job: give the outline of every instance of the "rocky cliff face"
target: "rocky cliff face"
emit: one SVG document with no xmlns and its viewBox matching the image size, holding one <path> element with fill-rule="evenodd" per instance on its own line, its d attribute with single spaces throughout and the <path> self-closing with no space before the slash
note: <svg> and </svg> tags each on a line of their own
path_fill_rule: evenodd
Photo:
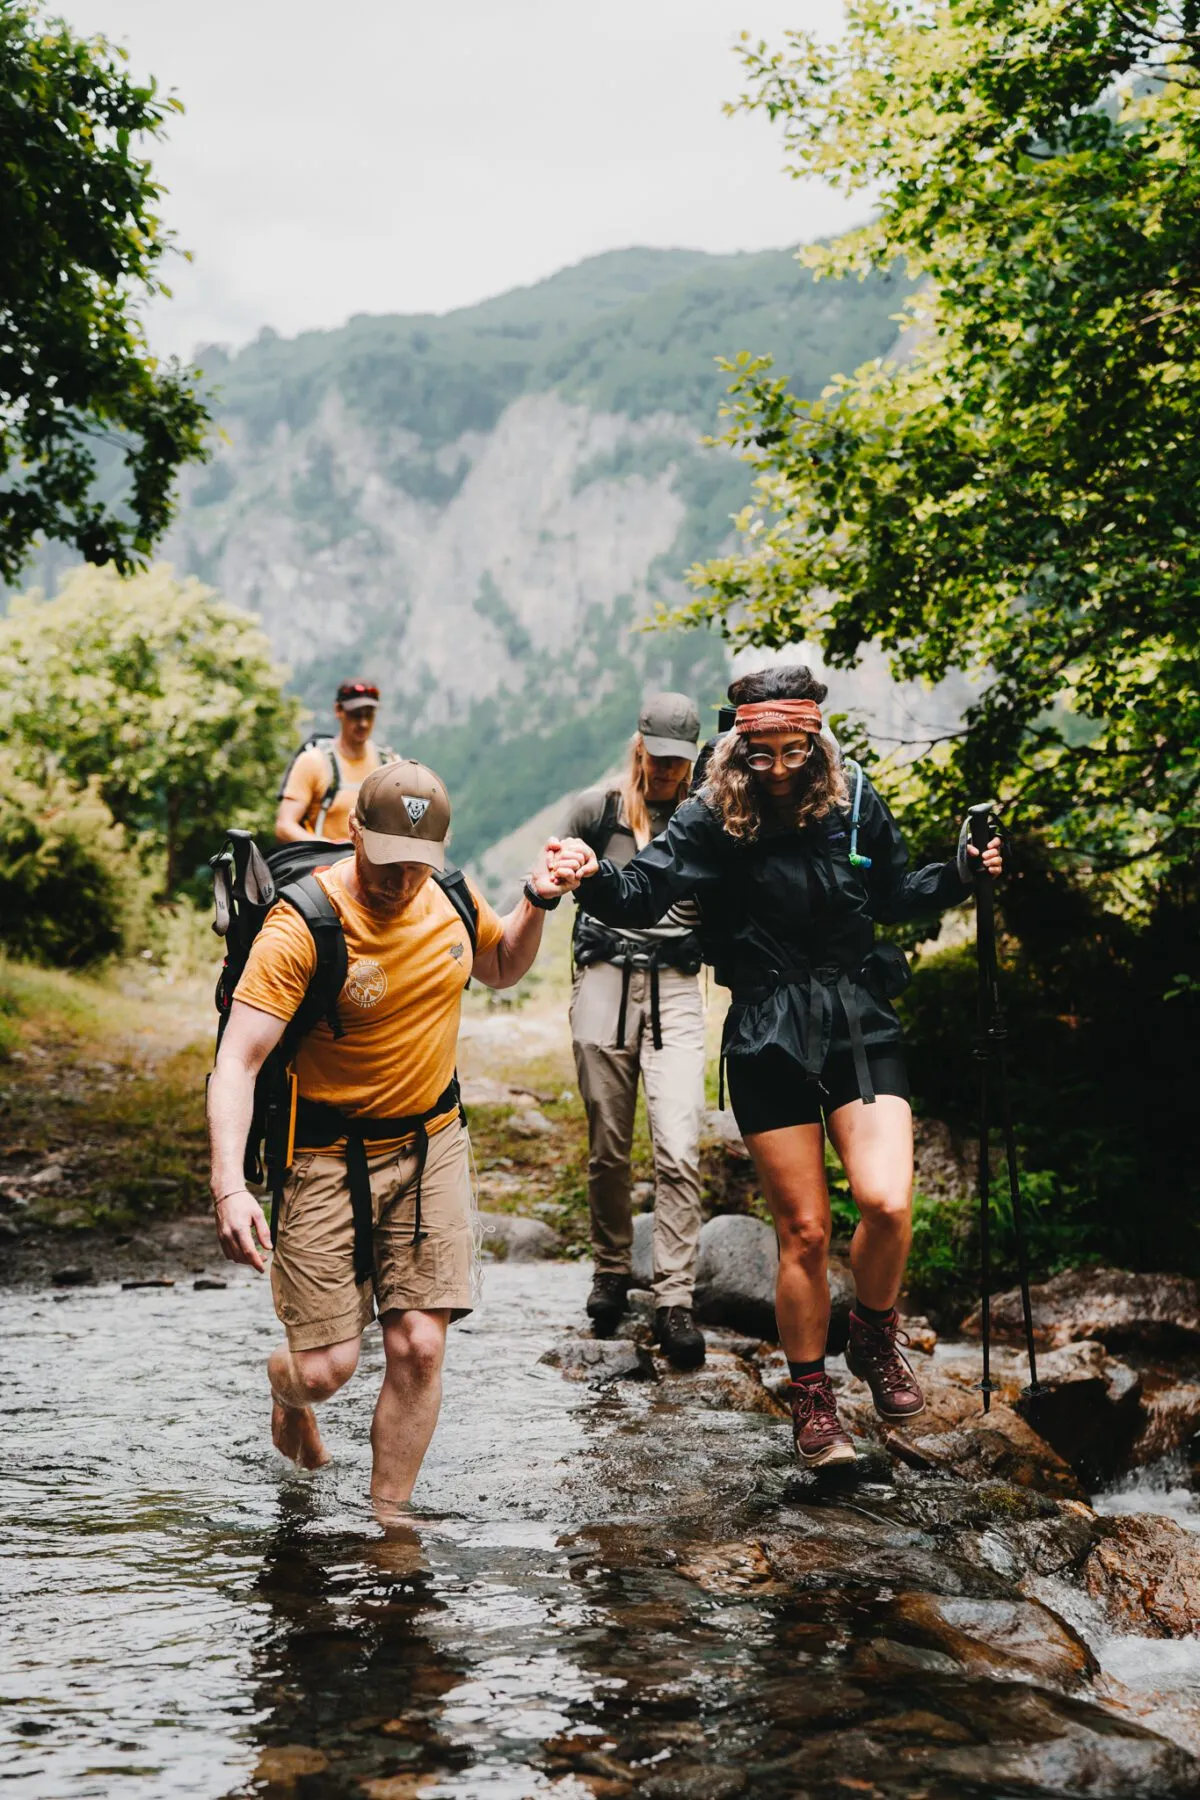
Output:
<svg viewBox="0 0 1200 1800">
<path fill-rule="evenodd" d="M 788 252 L 717 258 L 691 252 L 630 251 L 596 258 L 536 286 L 443 318 L 356 318 L 339 331 L 283 340 L 268 331 L 235 357 L 215 348 L 201 354 L 222 435 L 211 464 L 184 473 L 178 519 L 163 549 L 170 560 L 261 617 L 277 653 L 321 721 L 339 679 L 358 674 L 378 680 L 386 696 L 382 727 L 389 740 L 438 766 L 455 795 L 457 854 L 477 855 L 565 791 L 594 779 L 619 756 L 647 686 L 679 686 L 714 704 L 726 680 L 726 650 L 710 633 L 644 633 L 646 616 L 681 597 L 683 570 L 721 545 L 750 490 L 747 465 L 701 439 L 715 429 L 726 381 L 716 357 L 769 351 L 799 394 L 816 394 L 832 375 L 891 347 L 899 290 L 886 279 L 817 285 Z"/>
</svg>

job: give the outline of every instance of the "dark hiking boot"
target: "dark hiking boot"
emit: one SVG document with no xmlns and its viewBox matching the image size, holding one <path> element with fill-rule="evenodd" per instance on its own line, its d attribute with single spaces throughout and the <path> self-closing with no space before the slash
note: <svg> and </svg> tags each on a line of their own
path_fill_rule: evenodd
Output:
<svg viewBox="0 0 1200 1800">
<path fill-rule="evenodd" d="M 862 1320 L 852 1309 L 849 1322 L 849 1339 L 845 1352 L 846 1364 L 851 1373 L 866 1382 L 871 1390 L 876 1411 L 882 1418 L 893 1421 L 908 1419 L 922 1412 L 925 1406 L 924 1396 L 910 1365 L 897 1346 L 907 1342 L 900 1330 L 895 1310 L 885 1324 L 877 1326 Z"/>
<path fill-rule="evenodd" d="M 615 1330 L 625 1312 L 629 1290 L 632 1284 L 630 1275 L 602 1274 L 595 1275 L 586 1306 L 587 1315 L 593 1322 L 595 1336 L 606 1336 Z"/>
<path fill-rule="evenodd" d="M 827 1374 L 808 1376 L 788 1385 L 786 1396 L 792 1415 L 794 1443 L 797 1459 L 808 1467 L 822 1467 L 855 1463 L 856 1454 L 852 1441 L 839 1420 L 832 1383 Z"/>
<path fill-rule="evenodd" d="M 685 1371 L 697 1368 L 704 1362 L 706 1353 L 706 1339 L 695 1324 L 690 1308 L 680 1305 L 657 1308 L 654 1315 L 653 1337 L 670 1363 L 678 1370 Z"/>
</svg>

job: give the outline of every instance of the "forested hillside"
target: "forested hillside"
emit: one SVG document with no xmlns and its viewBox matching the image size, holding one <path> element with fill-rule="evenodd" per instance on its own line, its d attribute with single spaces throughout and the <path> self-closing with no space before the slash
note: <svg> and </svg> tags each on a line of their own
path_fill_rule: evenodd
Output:
<svg viewBox="0 0 1200 1800">
<path fill-rule="evenodd" d="M 211 347 L 199 355 L 223 436 L 212 463 L 184 474 L 181 509 L 164 554 L 261 617 L 276 653 L 292 666 L 295 688 L 323 719 L 336 681 L 359 672 L 378 679 L 387 695 L 383 724 L 389 741 L 427 757 L 446 775 L 456 799 L 456 854 L 476 855 L 562 791 L 591 779 L 614 759 L 646 681 L 684 686 L 715 700 L 727 651 L 709 634 L 646 635 L 636 628 L 657 600 L 678 600 L 682 570 L 720 545 L 750 489 L 745 465 L 699 440 L 715 428 L 726 381 L 714 359 L 744 350 L 770 352 L 802 393 L 890 348 L 901 291 L 891 277 L 817 284 L 787 251 L 726 257 L 642 249 L 602 255 L 536 285 L 442 317 L 355 317 L 343 329 L 284 340 L 268 330 L 236 356 Z"/>
</svg>

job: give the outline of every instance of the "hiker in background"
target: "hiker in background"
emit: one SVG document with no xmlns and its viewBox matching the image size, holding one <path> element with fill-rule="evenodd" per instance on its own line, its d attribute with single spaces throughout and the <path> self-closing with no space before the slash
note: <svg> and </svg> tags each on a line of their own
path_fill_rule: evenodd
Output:
<svg viewBox="0 0 1200 1800">
<path fill-rule="evenodd" d="M 705 1043 L 694 908 L 683 905 L 645 929 L 610 928 L 580 911 L 572 940 L 576 973 L 570 1010 L 574 1056 L 589 1129 L 589 1200 L 595 1276 L 586 1307 L 597 1335 L 611 1334 L 625 1310 L 631 1282 L 632 1213 L 630 1161 L 639 1075 L 644 1086 L 655 1168 L 655 1216 L 653 1246 L 654 1336 L 675 1367 L 696 1368 L 705 1358 L 705 1342 L 691 1315 L 692 1295 L 701 1218 L 699 1141 L 703 1115 Z M 623 781 L 589 790 L 576 799 L 562 830 L 620 869 L 665 828 L 688 790 L 699 737 L 699 717 L 693 702 L 682 694 L 662 692 L 643 705 Z"/>
<path fill-rule="evenodd" d="M 418 763 L 400 760 L 366 777 L 349 823 L 353 849 L 309 877 L 321 893 L 324 931 L 340 929 L 346 954 L 329 1007 L 289 1051 L 295 1076 L 286 1184 L 281 1180 L 270 1285 L 287 1340 L 268 1359 L 273 1441 L 283 1454 L 310 1470 L 328 1461 L 312 1407 L 344 1386 L 358 1363 L 363 1331 L 377 1311 L 383 1335 L 384 1376 L 374 1416 L 372 1496 L 385 1513 L 408 1499 L 437 1422 L 447 1327 L 473 1307 L 474 1215 L 467 1135 L 454 1071 L 461 993 L 472 976 L 495 989 L 511 986 L 529 970 L 539 946 L 545 910 L 557 905 L 565 886 L 548 873 L 552 841 L 538 856 L 517 906 L 502 919 L 457 872 L 444 870 L 451 806 L 439 777 Z M 262 1271 L 272 1234 L 259 1201 L 247 1188 L 245 1164 L 259 1074 L 304 1003 L 321 964 L 310 903 L 286 888 L 255 934 L 232 999 L 208 1090 L 212 1196 L 224 1256 Z"/>
<path fill-rule="evenodd" d="M 342 843 L 349 839 L 349 822 L 361 784 L 375 769 L 396 759 L 393 749 L 373 743 L 372 732 L 381 697 L 377 685 L 360 680 L 343 682 L 336 692 L 334 712 L 339 728 L 338 735 L 314 734 L 299 749 L 288 768 L 280 788 L 275 834 L 279 842 L 303 841 L 311 836 Z"/>
<path fill-rule="evenodd" d="M 996 877 L 1003 866 L 998 838 L 963 857 L 910 870 L 906 846 L 890 811 L 858 765 L 842 757 L 823 729 L 824 687 L 803 664 L 746 674 L 729 686 L 734 725 L 714 746 L 704 789 L 679 809 L 666 832 L 623 868 L 611 859 L 596 867 L 583 840 L 564 842 L 564 869 L 582 907 L 611 926 L 647 928 L 688 896 L 699 900 L 704 948 L 718 982 L 733 991 L 723 1041 L 732 1107 L 773 1216 L 780 1244 L 775 1312 L 792 1379 L 788 1393 L 797 1455 L 808 1466 L 854 1462 L 854 1445 L 840 1422 L 825 1360 L 830 1304 L 827 1270 L 831 1215 L 824 1160 L 826 1130 L 844 1166 L 860 1217 L 849 1252 L 856 1293 L 845 1360 L 851 1372 L 868 1383 L 878 1415 L 892 1423 L 912 1418 L 925 1408 L 920 1386 L 901 1350 L 896 1307 L 911 1239 L 913 1135 L 901 1026 L 890 1003 L 910 978 L 900 946 L 875 942 L 875 925 L 929 917 L 972 897 L 971 858 Z"/>
</svg>

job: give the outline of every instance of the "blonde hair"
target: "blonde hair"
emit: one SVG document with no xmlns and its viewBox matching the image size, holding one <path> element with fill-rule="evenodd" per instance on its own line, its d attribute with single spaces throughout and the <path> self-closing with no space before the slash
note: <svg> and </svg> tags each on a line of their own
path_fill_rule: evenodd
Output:
<svg viewBox="0 0 1200 1800">
<path fill-rule="evenodd" d="M 747 741 L 731 730 L 717 743 L 710 760 L 701 797 L 717 813 L 727 834 L 746 843 L 756 841 L 761 828 L 760 790 L 748 762 Z M 810 751 L 790 822 L 795 830 L 826 815 L 833 807 L 848 805 L 849 793 L 837 752 L 827 739 L 809 733 Z"/>
<path fill-rule="evenodd" d="M 626 821 L 634 837 L 637 850 L 643 849 L 650 840 L 651 834 L 647 800 L 649 773 L 649 753 L 640 730 L 631 738 L 629 764 L 620 791 Z M 691 763 L 671 800 L 672 806 L 678 806 L 688 796 L 691 780 Z"/>
</svg>

